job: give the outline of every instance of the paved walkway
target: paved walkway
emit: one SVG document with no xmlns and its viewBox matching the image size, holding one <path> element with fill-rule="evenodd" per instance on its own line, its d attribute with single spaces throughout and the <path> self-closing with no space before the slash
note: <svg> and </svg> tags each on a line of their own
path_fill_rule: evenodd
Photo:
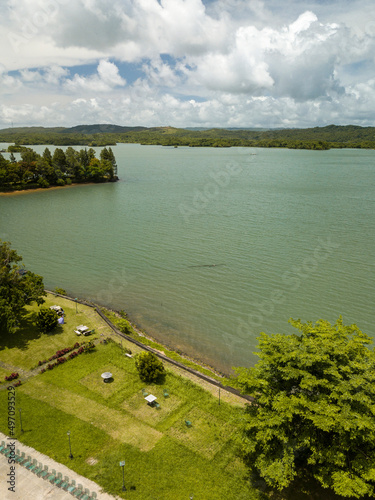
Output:
<svg viewBox="0 0 375 500">
<path fill-rule="evenodd" d="M 0 500 L 72 500 L 74 497 L 69 493 L 64 491 L 45 480 L 38 477 L 21 465 L 16 464 L 16 480 L 15 493 L 8 491 L 9 484 L 7 484 L 8 476 L 10 469 L 7 458 L 0 453 Z M 48 466 L 49 470 L 54 469 L 59 472 L 64 476 L 68 476 L 70 480 L 74 479 L 77 484 L 82 484 L 83 488 L 88 488 L 92 492 L 96 492 L 98 500 L 116 500 L 120 497 L 114 497 L 106 493 L 102 493 L 100 487 L 94 482 L 84 477 L 79 475 L 62 464 L 56 462 L 49 457 L 17 441 L 16 442 L 16 448 L 40 462 Z M 7 436 L 0 432 L 0 441 L 3 440 L 7 443 Z"/>
</svg>

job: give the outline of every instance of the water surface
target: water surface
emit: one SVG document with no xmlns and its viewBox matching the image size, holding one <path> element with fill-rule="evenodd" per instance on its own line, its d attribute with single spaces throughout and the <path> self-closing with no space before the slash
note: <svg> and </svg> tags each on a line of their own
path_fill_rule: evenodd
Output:
<svg viewBox="0 0 375 500">
<path fill-rule="evenodd" d="M 131 319 L 160 341 L 224 371 L 239 365 L 249 366 L 255 362 L 256 339 L 260 332 L 275 333 L 293 331 L 287 321 L 291 317 L 314 321 L 323 318 L 333 322 L 342 314 L 346 324 L 355 323 L 369 335 L 375 335 L 373 323 L 375 235 L 374 225 L 375 191 L 374 150 L 295 151 L 280 149 L 216 148 L 168 148 L 156 146 L 119 145 L 113 148 L 118 164 L 121 181 L 114 184 L 80 186 L 0 197 L 0 238 L 9 240 L 22 256 L 27 267 L 43 276 L 47 288 L 62 287 L 72 294 L 127 311 Z M 45 146 L 36 146 L 36 150 L 41 153 Z"/>
</svg>

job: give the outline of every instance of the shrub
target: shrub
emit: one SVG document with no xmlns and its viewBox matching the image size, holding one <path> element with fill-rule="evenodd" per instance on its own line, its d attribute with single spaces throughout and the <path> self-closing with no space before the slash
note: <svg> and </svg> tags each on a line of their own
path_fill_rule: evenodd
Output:
<svg viewBox="0 0 375 500">
<path fill-rule="evenodd" d="M 58 287 L 57 286 L 54 290 L 54 292 L 60 295 L 66 295 L 66 290 L 62 288 Z"/>
<path fill-rule="evenodd" d="M 17 379 L 19 376 L 18 372 L 15 372 L 10 375 L 5 377 L 6 382 L 7 381 L 11 381 Z"/>
<path fill-rule="evenodd" d="M 18 381 L 12 386 L 17 387 L 21 385 L 21 381 L 20 380 Z"/>
<path fill-rule="evenodd" d="M 95 347 L 95 343 L 94 345 L 93 341 L 89 341 L 89 342 L 83 345 L 83 350 L 84 352 L 88 352 L 94 349 Z"/>
<path fill-rule="evenodd" d="M 45 333 L 53 330 L 58 324 L 58 317 L 57 313 L 53 310 L 45 307 L 41 307 L 37 317 L 37 326 L 41 332 Z"/>
<path fill-rule="evenodd" d="M 151 352 L 146 351 L 141 353 L 136 356 L 135 361 L 135 365 L 138 371 L 141 380 L 145 382 L 152 382 L 156 381 L 161 378 L 165 375 L 165 369 L 163 363 L 158 359 L 156 355 Z"/>
<path fill-rule="evenodd" d="M 122 333 L 130 335 L 133 333 L 133 330 L 129 322 L 125 319 L 119 319 L 116 321 L 116 325 L 117 327 Z"/>
<path fill-rule="evenodd" d="M 59 186 L 64 186 L 65 184 L 65 183 L 64 179 L 60 178 L 56 181 L 56 185 Z"/>
</svg>

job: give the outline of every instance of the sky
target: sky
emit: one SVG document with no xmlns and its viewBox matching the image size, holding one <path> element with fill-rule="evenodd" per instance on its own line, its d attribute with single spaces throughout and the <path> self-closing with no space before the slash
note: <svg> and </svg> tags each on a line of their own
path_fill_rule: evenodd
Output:
<svg viewBox="0 0 375 500">
<path fill-rule="evenodd" d="M 26 126 L 72 126 L 82 124 L 109 123 L 126 126 L 138 126 L 278 128 L 324 126 L 329 124 L 375 126 L 375 0 L 43 0 L 0 0 L 0 128 Z"/>
</svg>

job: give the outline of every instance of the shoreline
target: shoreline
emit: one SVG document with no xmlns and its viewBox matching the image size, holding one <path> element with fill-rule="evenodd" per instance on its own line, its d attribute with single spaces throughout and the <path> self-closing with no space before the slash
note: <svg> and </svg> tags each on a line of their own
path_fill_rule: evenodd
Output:
<svg viewBox="0 0 375 500">
<path fill-rule="evenodd" d="M 120 312 L 108 306 L 101 305 L 81 298 L 76 299 L 68 295 L 63 295 L 53 291 L 45 289 L 47 293 L 67 299 L 71 301 L 80 303 L 87 306 L 93 307 L 104 320 L 122 336 L 133 342 L 142 344 L 143 349 L 149 349 L 150 346 L 140 340 L 143 338 L 153 343 L 158 345 L 159 349 L 155 347 L 150 348 L 157 354 L 169 359 L 173 363 L 176 361 L 172 358 L 170 358 L 166 352 L 171 352 L 187 362 L 198 366 L 203 370 L 210 372 L 220 379 L 225 379 L 230 377 L 230 375 L 204 362 L 176 349 L 172 346 L 167 345 L 152 336 L 130 320 L 126 312 L 126 319 L 134 331 L 140 338 L 139 340 L 131 336 L 120 331 L 117 327 L 101 310 L 102 309 L 114 314 L 119 318 L 123 318 Z M 217 379 L 211 379 L 215 382 L 221 384 Z M 187 366 L 184 367 L 188 370 L 192 369 Z"/>
<path fill-rule="evenodd" d="M 0 191 L 0 196 L 20 195 L 22 194 L 40 192 L 42 191 L 47 192 L 51 190 L 56 190 L 81 186 L 96 185 L 107 184 L 110 182 L 102 182 L 98 183 L 92 182 L 88 182 L 86 183 L 73 183 L 69 185 L 59 186 L 51 186 L 47 188 L 36 188 L 19 190 L 11 191 L 5 191 L 7 192 Z"/>
</svg>

